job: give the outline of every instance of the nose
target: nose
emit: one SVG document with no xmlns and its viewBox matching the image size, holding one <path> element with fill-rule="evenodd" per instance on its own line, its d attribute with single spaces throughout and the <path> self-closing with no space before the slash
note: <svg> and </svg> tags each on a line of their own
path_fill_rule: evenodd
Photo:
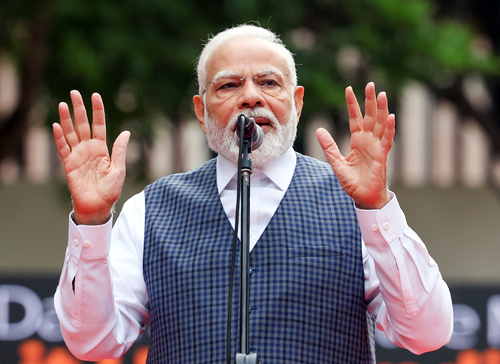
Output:
<svg viewBox="0 0 500 364">
<path fill-rule="evenodd" d="M 262 93 L 256 85 L 254 81 L 250 76 L 244 80 L 241 91 L 238 96 L 239 97 L 238 102 L 238 106 L 242 109 L 246 108 L 263 107 L 266 102 L 264 97 Z"/>
</svg>

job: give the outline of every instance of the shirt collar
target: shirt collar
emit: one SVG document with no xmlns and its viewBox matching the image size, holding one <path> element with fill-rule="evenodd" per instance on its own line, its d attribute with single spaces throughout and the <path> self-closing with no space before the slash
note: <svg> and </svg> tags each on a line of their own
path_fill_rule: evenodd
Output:
<svg viewBox="0 0 500 364">
<path fill-rule="evenodd" d="M 292 179 L 296 164 L 296 154 L 291 146 L 285 153 L 276 159 L 267 163 L 260 171 L 265 175 L 283 191 L 286 191 Z M 217 158 L 217 182 L 219 195 L 222 192 L 237 173 L 237 166 L 226 158 L 220 155 Z"/>
</svg>

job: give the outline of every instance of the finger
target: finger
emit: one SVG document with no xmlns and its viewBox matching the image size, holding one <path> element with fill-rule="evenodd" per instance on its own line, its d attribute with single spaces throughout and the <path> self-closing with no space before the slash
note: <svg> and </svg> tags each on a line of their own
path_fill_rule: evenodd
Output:
<svg viewBox="0 0 500 364">
<path fill-rule="evenodd" d="M 337 166 L 345 159 L 341 154 L 338 146 L 328 131 L 320 127 L 316 132 L 317 137 L 320 144 L 330 164 L 335 171 Z"/>
<path fill-rule="evenodd" d="M 71 149 L 67 142 L 67 141 L 64 135 L 62 127 L 58 123 L 54 123 L 53 126 L 53 132 L 57 148 L 60 156 L 64 163 L 65 158 L 69 156 Z"/>
<path fill-rule="evenodd" d="M 387 118 L 386 126 L 384 135 L 382 139 L 381 138 L 382 148 L 383 148 L 385 153 L 389 153 L 389 152 L 392 147 L 394 139 L 395 133 L 395 116 L 394 114 L 390 114 Z"/>
<path fill-rule="evenodd" d="M 62 131 L 63 134 L 70 148 L 74 148 L 79 142 L 78 137 L 73 126 L 73 124 L 70 113 L 69 108 L 67 104 L 62 101 L 59 105 L 58 109 Z"/>
<path fill-rule="evenodd" d="M 130 137 L 130 132 L 124 130 L 117 138 L 113 144 L 112 153 L 111 159 L 113 164 L 118 168 L 125 171 L 125 167 L 126 153 L 127 147 Z"/>
<path fill-rule="evenodd" d="M 387 98 L 385 92 L 380 92 L 377 98 L 377 121 L 374 128 L 373 134 L 379 139 L 383 137 L 387 124 L 387 119 L 389 115 Z"/>
<path fill-rule="evenodd" d="M 365 107 L 364 130 L 367 131 L 373 131 L 376 123 L 377 117 L 377 104 L 375 90 L 375 86 L 373 82 L 369 82 L 365 89 Z"/>
<path fill-rule="evenodd" d="M 92 127 L 93 137 L 102 141 L 106 141 L 106 133 L 105 116 L 104 105 L 101 96 L 97 93 L 92 94 L 92 100 L 93 118 Z"/>
<path fill-rule="evenodd" d="M 349 124 L 351 132 L 352 133 L 362 130 L 362 114 L 358 103 L 354 93 L 351 86 L 346 88 L 345 95 L 347 106 L 348 113 L 349 117 Z"/>
<path fill-rule="evenodd" d="M 80 140 L 89 140 L 91 137 L 90 128 L 87 116 L 87 113 L 84 105 L 83 100 L 79 92 L 73 89 L 70 94 L 73 106 L 74 115 L 75 119 L 75 126 L 76 132 Z"/>
</svg>

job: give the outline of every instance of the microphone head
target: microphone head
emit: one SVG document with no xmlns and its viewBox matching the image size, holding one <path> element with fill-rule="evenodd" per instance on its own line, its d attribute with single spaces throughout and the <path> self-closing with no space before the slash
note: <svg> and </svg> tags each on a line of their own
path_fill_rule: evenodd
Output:
<svg viewBox="0 0 500 364">
<path fill-rule="evenodd" d="M 244 129 L 243 140 L 251 140 L 252 146 L 252 151 L 258 149 L 262 144 L 264 140 L 264 135 L 263 131 L 259 125 L 254 122 L 256 121 L 252 118 L 249 118 L 242 113 L 238 118 L 235 133 L 235 140 L 237 145 L 240 146 L 241 132 L 241 125 L 244 124 Z"/>
<path fill-rule="evenodd" d="M 255 150 L 259 148 L 262 144 L 264 140 L 264 133 L 261 127 L 257 124 L 255 124 L 255 138 L 252 145 L 252 150 Z"/>
</svg>

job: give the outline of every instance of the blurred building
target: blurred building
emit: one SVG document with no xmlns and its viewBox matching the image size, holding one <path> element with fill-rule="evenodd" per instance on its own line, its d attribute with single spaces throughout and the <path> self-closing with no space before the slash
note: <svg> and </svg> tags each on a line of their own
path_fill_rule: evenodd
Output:
<svg viewBox="0 0 500 364">
<path fill-rule="evenodd" d="M 415 82 L 407 86 L 401 96 L 396 114 L 397 132 L 389 163 L 389 176 L 392 190 L 396 192 L 411 225 L 423 238 L 432 254 L 440 265 L 445 278 L 459 282 L 488 282 L 500 283 L 500 265 L 495 260 L 500 254 L 500 246 L 496 240 L 499 235 L 500 206 L 498 202 L 498 193 L 500 186 L 500 161 L 492 156 L 490 142 L 482 128 L 474 119 L 463 119 L 453 104 L 436 98 L 424 85 Z M 13 157 L 0 162 L 0 272 L 36 272 L 57 273 L 61 265 L 65 241 L 67 216 L 71 206 L 64 175 L 51 132 L 45 125 L 46 105 L 37 105 L 30 115 L 30 125 L 23 144 L 23 163 Z M 146 147 L 132 137 L 127 153 L 127 163 L 131 172 L 137 164 L 146 165 L 147 180 L 151 181 L 173 172 L 174 158 L 180 160 L 182 170 L 187 171 L 200 165 L 211 157 L 204 135 L 194 116 L 173 133 L 172 124 L 166 119 L 158 121 L 152 144 Z M 334 129 L 332 121 L 320 116 L 307 121 L 306 133 L 302 137 L 303 153 L 326 160 L 315 135 L 316 128 L 322 126 L 331 131 L 345 155 L 349 148 L 349 135 L 340 133 Z M 18 86 L 15 72 L 9 62 L 0 59 L 0 114 L 9 113 L 15 106 Z M 482 79 L 472 75 L 464 83 L 469 100 L 477 108 L 491 108 L 491 99 Z M 141 190 L 145 183 L 128 178 L 118 208 L 128 196 Z M 175 144 L 173 138 L 177 138 L 181 141 Z"/>
</svg>

